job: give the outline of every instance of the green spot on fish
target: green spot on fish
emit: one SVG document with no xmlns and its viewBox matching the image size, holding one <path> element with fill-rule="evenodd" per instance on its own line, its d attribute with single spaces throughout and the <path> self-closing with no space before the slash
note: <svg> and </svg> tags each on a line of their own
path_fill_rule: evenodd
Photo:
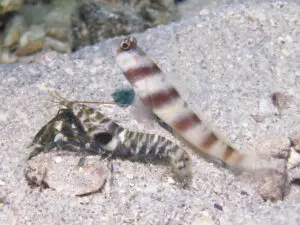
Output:
<svg viewBox="0 0 300 225">
<path fill-rule="evenodd" d="M 134 89 L 121 89 L 123 90 L 119 90 L 113 93 L 112 96 L 115 102 L 122 105 L 129 105 L 133 104 L 134 98 L 135 98 L 135 94 L 133 90 Z"/>
</svg>

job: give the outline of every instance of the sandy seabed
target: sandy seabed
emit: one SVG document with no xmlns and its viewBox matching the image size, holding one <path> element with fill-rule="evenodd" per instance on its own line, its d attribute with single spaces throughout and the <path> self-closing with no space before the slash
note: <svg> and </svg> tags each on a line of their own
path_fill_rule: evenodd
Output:
<svg viewBox="0 0 300 225">
<path fill-rule="evenodd" d="M 69 175 L 80 156 L 55 151 L 40 154 L 32 163 L 38 167 L 52 165 L 47 175 L 50 183 L 50 188 L 44 189 L 29 187 L 24 177 L 24 169 L 28 167 L 27 157 L 29 153 L 27 146 L 36 132 L 55 115 L 57 109 L 47 92 L 55 90 L 67 99 L 104 101 L 111 99 L 111 95 L 116 89 L 130 87 L 114 62 L 111 50 L 116 41 L 114 38 L 83 49 L 70 55 L 60 55 L 50 52 L 32 63 L 0 66 L 0 131 L 0 201 L 0 224 L 136 224 L 140 225 L 181 224 L 300 224 L 300 187 L 293 184 L 285 200 L 274 203 L 263 201 L 257 190 L 257 185 L 240 179 L 231 172 L 194 154 L 185 146 L 191 155 L 192 159 L 193 181 L 190 188 L 184 189 L 175 184 L 171 178 L 170 168 L 161 165 L 145 164 L 127 161 L 113 160 L 114 173 L 113 182 L 107 182 L 101 192 L 84 197 L 76 197 L 68 187 Z M 161 26 L 135 35 L 140 45 L 160 66 L 168 74 L 167 78 L 175 85 L 191 107 L 202 114 L 208 122 L 240 149 L 248 153 L 260 151 L 259 147 L 263 141 L 286 139 L 300 128 L 299 103 L 300 96 L 299 37 L 299 4 L 290 2 L 284 3 L 265 2 L 257 4 L 246 3 L 214 8 L 172 24 Z M 102 110 L 127 128 L 162 134 L 179 143 L 179 141 L 153 122 L 153 126 L 147 126 L 136 119 L 130 108 L 107 107 Z M 282 110 L 279 117 L 278 112 L 268 101 L 270 95 L 275 92 L 284 93 L 292 98 L 290 105 Z M 87 162 L 103 165 L 108 164 L 97 156 L 89 156 Z M 261 122 L 255 121 L 251 115 L 262 115 L 267 117 Z M 270 158 L 270 165 L 277 164 Z"/>
</svg>

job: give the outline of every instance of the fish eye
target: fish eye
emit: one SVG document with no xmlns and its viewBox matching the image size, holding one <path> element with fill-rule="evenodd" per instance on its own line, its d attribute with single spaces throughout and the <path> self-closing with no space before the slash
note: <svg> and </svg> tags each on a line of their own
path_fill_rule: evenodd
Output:
<svg viewBox="0 0 300 225">
<path fill-rule="evenodd" d="M 136 44 L 136 39 L 133 37 L 129 37 L 127 38 L 122 41 L 120 46 L 121 50 L 126 51 L 132 49 Z"/>
<path fill-rule="evenodd" d="M 122 49 L 127 50 L 129 47 L 130 46 L 126 43 L 122 43 Z"/>
</svg>

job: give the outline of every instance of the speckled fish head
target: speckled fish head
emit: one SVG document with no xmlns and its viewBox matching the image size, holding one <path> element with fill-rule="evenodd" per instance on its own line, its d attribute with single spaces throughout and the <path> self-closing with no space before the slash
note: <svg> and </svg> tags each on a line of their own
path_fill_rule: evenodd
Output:
<svg viewBox="0 0 300 225">
<path fill-rule="evenodd" d="M 130 82 L 133 82 L 141 76 L 142 76 L 144 71 L 143 72 L 144 67 L 147 73 L 148 70 L 152 70 L 153 66 L 155 66 L 150 58 L 146 56 L 146 54 L 142 49 L 137 46 L 137 42 L 135 38 L 133 37 L 129 37 L 124 39 L 120 42 L 118 46 L 113 47 L 113 53 L 115 57 L 116 61 L 117 64 L 126 77 Z"/>
<path fill-rule="evenodd" d="M 131 36 L 128 37 L 122 40 L 119 47 L 119 51 L 128 51 L 132 49 L 137 47 L 137 43 L 136 38 L 135 38 Z"/>
</svg>

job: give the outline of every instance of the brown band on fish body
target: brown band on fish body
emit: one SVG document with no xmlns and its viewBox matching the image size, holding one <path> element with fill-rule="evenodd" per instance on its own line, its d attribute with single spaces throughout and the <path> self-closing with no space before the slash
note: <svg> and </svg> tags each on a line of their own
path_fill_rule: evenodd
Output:
<svg viewBox="0 0 300 225">
<path fill-rule="evenodd" d="M 235 159 L 233 160 L 233 164 L 236 165 L 237 165 L 241 164 L 242 160 L 246 158 L 245 157 L 246 155 L 236 150 L 235 150 L 234 154 L 231 156 L 235 155 Z"/>
<path fill-rule="evenodd" d="M 173 127 L 178 131 L 180 132 L 184 132 L 185 130 L 189 129 L 195 125 L 201 123 L 201 121 L 199 117 L 196 114 L 192 113 L 178 119 L 172 123 Z"/>
<path fill-rule="evenodd" d="M 200 146 L 205 149 L 209 149 L 217 140 L 218 142 L 218 139 L 214 133 L 212 132 L 210 132 L 204 139 L 201 143 Z"/>
<path fill-rule="evenodd" d="M 151 76 L 154 74 L 160 73 L 161 71 L 159 67 L 157 65 L 153 64 L 153 66 L 149 67 L 142 67 L 138 68 L 130 69 L 126 72 L 124 73 L 126 77 L 130 82 L 131 83 L 133 83 L 144 78 L 144 77 Z"/>
<path fill-rule="evenodd" d="M 237 165 L 241 163 L 241 162 L 244 158 L 245 156 L 244 154 L 238 151 L 232 147 L 230 146 L 228 146 L 225 152 L 224 152 L 222 157 L 224 162 L 228 162 L 231 161 L 231 164 Z"/>
<path fill-rule="evenodd" d="M 163 90 L 145 97 L 142 100 L 143 103 L 147 106 L 154 109 L 157 109 L 173 101 L 178 98 L 180 98 L 179 94 L 175 88 L 170 88 L 172 89 L 164 90 Z"/>
<path fill-rule="evenodd" d="M 224 151 L 226 152 L 224 152 L 222 157 L 224 161 L 227 161 L 232 155 L 235 151 L 235 149 L 230 146 L 227 146 L 226 150 Z"/>
</svg>

